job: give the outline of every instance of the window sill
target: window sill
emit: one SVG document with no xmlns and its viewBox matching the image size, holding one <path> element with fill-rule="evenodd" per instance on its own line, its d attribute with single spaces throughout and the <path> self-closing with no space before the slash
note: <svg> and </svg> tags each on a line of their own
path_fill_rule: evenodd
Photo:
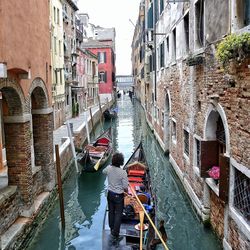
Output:
<svg viewBox="0 0 250 250">
<path fill-rule="evenodd" d="M 213 190 L 215 194 L 219 197 L 219 184 L 217 185 L 215 184 L 212 178 L 206 178 L 206 182 L 211 189 Z"/>
<path fill-rule="evenodd" d="M 249 235 L 250 233 L 250 225 L 247 223 L 245 218 L 238 213 L 236 209 L 232 206 L 230 206 L 229 209 L 230 216 L 231 216 L 233 220 L 234 220 L 241 230 L 245 235 Z"/>
<path fill-rule="evenodd" d="M 189 164 L 189 156 L 184 153 L 183 152 L 183 157 L 185 161 Z"/>
<path fill-rule="evenodd" d="M 196 174 L 199 178 L 200 176 L 200 171 L 199 167 L 195 166 L 194 165 L 194 170 L 195 176 Z"/>
<path fill-rule="evenodd" d="M 193 53 L 193 57 L 194 56 L 204 53 L 205 50 L 204 47 L 200 47 L 202 48 L 196 48 Z"/>
<path fill-rule="evenodd" d="M 176 146 L 177 142 L 176 139 L 172 138 L 173 145 L 174 143 Z"/>
</svg>

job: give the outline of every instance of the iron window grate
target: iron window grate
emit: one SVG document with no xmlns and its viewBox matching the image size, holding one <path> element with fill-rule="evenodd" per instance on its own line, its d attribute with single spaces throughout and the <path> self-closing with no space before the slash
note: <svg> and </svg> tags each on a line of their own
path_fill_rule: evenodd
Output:
<svg viewBox="0 0 250 250">
<path fill-rule="evenodd" d="M 234 198 L 234 206 L 243 216 L 247 221 L 249 225 L 250 223 L 250 179 L 245 175 L 236 169 L 235 170 L 235 179 Z"/>
</svg>

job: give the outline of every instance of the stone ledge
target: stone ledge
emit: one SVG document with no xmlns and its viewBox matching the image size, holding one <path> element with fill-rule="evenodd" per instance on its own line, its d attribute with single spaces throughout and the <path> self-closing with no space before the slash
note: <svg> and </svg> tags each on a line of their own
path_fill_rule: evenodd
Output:
<svg viewBox="0 0 250 250">
<path fill-rule="evenodd" d="M 2 250 L 7 249 L 10 243 L 15 241 L 15 240 L 22 232 L 25 226 L 31 223 L 31 219 L 23 217 L 19 217 L 11 226 L 3 235 L 2 233 L 1 241 L 2 245 L 1 247 Z"/>
<path fill-rule="evenodd" d="M 15 194 L 17 190 L 17 186 L 8 186 L 6 187 L 1 190 L 0 191 L 0 207 L 4 202 L 5 204 L 6 199 L 10 198 L 13 194 Z"/>
</svg>

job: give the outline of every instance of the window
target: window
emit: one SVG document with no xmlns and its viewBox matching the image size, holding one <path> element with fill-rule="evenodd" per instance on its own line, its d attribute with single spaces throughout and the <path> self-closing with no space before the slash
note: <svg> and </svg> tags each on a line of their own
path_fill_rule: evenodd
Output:
<svg viewBox="0 0 250 250">
<path fill-rule="evenodd" d="M 197 48 L 201 48 L 204 44 L 204 0 L 199 0 L 195 5 L 195 34 L 196 46 Z"/>
<path fill-rule="evenodd" d="M 164 112 L 162 112 L 161 117 L 161 125 L 164 129 Z"/>
<path fill-rule="evenodd" d="M 163 12 L 164 8 L 164 0 L 160 0 L 160 14 Z"/>
<path fill-rule="evenodd" d="M 59 54 L 61 57 L 62 53 L 62 43 L 59 39 Z"/>
<path fill-rule="evenodd" d="M 174 121 L 172 121 L 172 139 L 175 143 L 177 139 L 176 134 L 177 134 L 176 131 L 176 122 Z"/>
<path fill-rule="evenodd" d="M 250 179 L 245 175 L 236 169 L 235 170 L 235 177 L 234 196 L 234 206 L 242 215 L 247 221 L 249 225 L 250 223 Z"/>
<path fill-rule="evenodd" d="M 58 82 L 57 70 L 54 70 L 54 76 L 55 78 L 54 81 L 56 85 Z"/>
<path fill-rule="evenodd" d="M 60 22 L 60 20 L 59 9 L 57 7 L 57 24 L 61 23 Z"/>
<path fill-rule="evenodd" d="M 172 42 L 173 46 L 172 47 L 172 60 L 175 61 L 176 59 L 176 27 L 172 32 Z"/>
<path fill-rule="evenodd" d="M 166 65 L 164 65 L 165 57 L 164 50 L 165 50 L 164 46 L 165 48 L 164 43 L 163 41 L 160 46 L 160 68 L 162 68 Z"/>
<path fill-rule="evenodd" d="M 250 0 L 238 0 L 237 3 L 236 15 L 239 20 L 239 28 L 242 28 L 246 26 L 250 25 Z"/>
<path fill-rule="evenodd" d="M 186 47 L 186 53 L 190 52 L 189 51 L 189 13 L 187 13 L 184 18 L 184 39 Z"/>
<path fill-rule="evenodd" d="M 54 23 L 56 23 L 56 9 L 57 8 L 53 7 L 53 11 Z"/>
<path fill-rule="evenodd" d="M 195 166 L 199 168 L 200 170 L 201 155 L 201 146 L 200 139 L 199 141 L 196 137 L 195 139 L 195 160 L 194 158 L 195 162 Z"/>
<path fill-rule="evenodd" d="M 189 155 L 189 135 L 188 130 L 187 132 L 184 128 L 184 152 L 188 157 Z"/>
<path fill-rule="evenodd" d="M 98 52 L 98 63 L 106 63 L 106 52 Z"/>
<path fill-rule="evenodd" d="M 165 56 L 166 60 L 166 63 L 168 63 L 170 58 L 169 57 L 169 37 L 167 37 L 166 40 L 166 58 Z"/>
<path fill-rule="evenodd" d="M 56 41 L 57 43 L 56 38 L 57 37 L 54 37 L 54 53 L 57 54 L 57 46 Z"/>
<path fill-rule="evenodd" d="M 99 72 L 99 82 L 101 83 L 105 82 L 106 84 L 107 80 L 107 72 Z"/>
</svg>

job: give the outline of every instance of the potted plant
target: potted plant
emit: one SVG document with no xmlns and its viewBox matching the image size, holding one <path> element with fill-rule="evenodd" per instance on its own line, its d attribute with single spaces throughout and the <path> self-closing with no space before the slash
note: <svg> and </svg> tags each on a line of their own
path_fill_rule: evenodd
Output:
<svg viewBox="0 0 250 250">
<path fill-rule="evenodd" d="M 216 184 L 218 184 L 218 182 L 220 178 L 220 167 L 218 166 L 213 166 L 212 168 L 208 170 L 208 175 L 209 173 L 210 178 L 214 179 Z"/>
<path fill-rule="evenodd" d="M 223 67 L 229 72 L 233 69 L 234 70 L 237 65 L 240 65 L 245 58 L 249 57 L 250 53 L 250 33 L 245 32 L 247 33 L 237 34 L 232 34 L 228 36 L 222 41 L 221 41 L 217 47 L 216 56 L 217 60 L 221 63 L 222 63 Z"/>
</svg>

